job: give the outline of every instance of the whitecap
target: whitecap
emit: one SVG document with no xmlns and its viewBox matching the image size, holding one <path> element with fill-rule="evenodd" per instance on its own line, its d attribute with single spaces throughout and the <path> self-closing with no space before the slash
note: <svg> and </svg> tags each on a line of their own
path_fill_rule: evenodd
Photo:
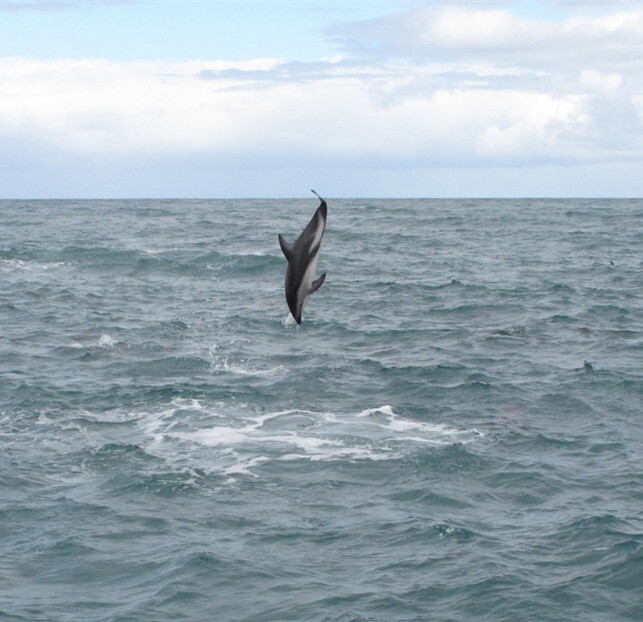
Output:
<svg viewBox="0 0 643 622">
<path fill-rule="evenodd" d="M 98 345 L 99 347 L 107 349 L 111 349 L 116 345 L 117 341 L 108 334 L 104 334 L 99 338 Z"/>
</svg>

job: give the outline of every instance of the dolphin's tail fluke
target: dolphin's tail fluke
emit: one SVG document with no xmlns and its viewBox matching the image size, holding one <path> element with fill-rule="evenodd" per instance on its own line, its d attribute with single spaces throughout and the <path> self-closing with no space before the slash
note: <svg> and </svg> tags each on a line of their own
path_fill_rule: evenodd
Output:
<svg viewBox="0 0 643 622">
<path fill-rule="evenodd" d="M 322 205 L 326 205 L 326 203 L 325 201 L 315 190 L 311 189 L 311 192 L 316 195 L 319 199 Z"/>
</svg>

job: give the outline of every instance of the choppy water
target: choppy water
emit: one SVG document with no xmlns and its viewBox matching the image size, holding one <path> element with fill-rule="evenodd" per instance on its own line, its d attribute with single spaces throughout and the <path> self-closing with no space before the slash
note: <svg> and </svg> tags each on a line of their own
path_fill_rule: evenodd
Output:
<svg viewBox="0 0 643 622">
<path fill-rule="evenodd" d="M 278 232 L 293 240 L 318 206 L 313 198 L 282 201 L 0 201 L 0 619 L 37 621 L 294 620 L 379 621 L 446 620 L 594 621 L 643 619 L 643 202 L 639 200 L 329 200 L 328 223 L 318 270 L 329 273 L 323 287 L 310 298 L 300 330 L 288 316 L 282 287 L 286 264 L 277 243 Z"/>
</svg>

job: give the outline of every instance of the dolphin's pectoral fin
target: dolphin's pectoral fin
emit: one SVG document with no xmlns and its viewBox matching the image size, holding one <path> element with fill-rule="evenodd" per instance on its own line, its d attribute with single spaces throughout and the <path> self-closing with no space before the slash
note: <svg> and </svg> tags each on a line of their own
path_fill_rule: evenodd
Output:
<svg viewBox="0 0 643 622">
<path fill-rule="evenodd" d="M 279 234 L 278 237 L 279 243 L 282 251 L 287 260 L 290 262 L 293 255 L 293 245 L 286 242 L 284 238 Z"/>
<path fill-rule="evenodd" d="M 309 294 L 313 293 L 320 288 L 324 281 L 327 273 L 323 273 L 319 278 L 312 283 Z"/>
</svg>

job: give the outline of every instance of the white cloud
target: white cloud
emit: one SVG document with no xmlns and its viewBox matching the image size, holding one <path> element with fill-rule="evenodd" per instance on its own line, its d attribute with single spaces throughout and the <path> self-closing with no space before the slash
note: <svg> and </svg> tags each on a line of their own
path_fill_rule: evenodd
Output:
<svg viewBox="0 0 643 622">
<path fill-rule="evenodd" d="M 0 125 L 5 135 L 28 135 L 61 150 L 81 154 L 184 153 L 205 152 L 275 156 L 286 154 L 344 160 L 366 159 L 383 161 L 474 162 L 481 158 L 510 158 L 514 163 L 539 161 L 564 157 L 583 157 L 581 146 L 567 144 L 585 127 L 593 131 L 605 121 L 612 130 L 621 124 L 624 132 L 640 132 L 636 108 L 623 89 L 621 75 L 586 71 L 577 76 L 576 87 L 561 95 L 544 90 L 493 87 L 493 79 L 481 72 L 469 87 L 462 79 L 451 85 L 440 80 L 441 68 L 433 74 L 424 67 L 407 66 L 410 74 L 401 79 L 397 69 L 351 72 L 341 63 L 327 63 L 305 79 L 288 79 L 289 64 L 269 59 L 240 63 L 112 63 L 105 61 L 60 61 L 42 62 L 6 58 L 0 65 L 3 82 L 3 97 L 0 101 Z M 424 90 L 413 82 L 419 78 L 430 84 L 434 77 L 438 86 Z M 608 119 L 606 105 L 616 118 Z M 596 154 L 587 149 L 587 158 Z"/>
<path fill-rule="evenodd" d="M 0 59 L 0 138 L 14 150 L 0 157 L 0 168 L 12 168 L 12 158 L 28 171 L 29 152 L 33 161 L 69 157 L 71 161 L 95 162 L 97 167 L 121 159 L 133 167 L 183 158 L 195 168 L 210 166 L 228 171 L 249 166 L 265 172 L 291 166 L 364 171 L 543 166 L 557 164 L 585 166 L 599 162 L 643 162 L 643 11 L 620 12 L 597 18 L 577 16 L 559 23 L 519 18 L 509 12 L 457 6 L 438 9 L 419 7 L 341 29 L 346 55 L 309 64 L 265 57 L 251 61 L 113 62 L 106 60 L 37 60 L 18 58 Z"/>
<path fill-rule="evenodd" d="M 630 11 L 595 17 L 581 14 L 560 22 L 521 18 L 508 11 L 471 8 L 472 4 L 440 7 L 415 6 L 391 15 L 344 25 L 337 28 L 335 35 L 346 51 L 352 54 L 374 58 L 404 58 L 458 61 L 464 59 L 476 61 L 483 57 L 490 61 L 541 67 L 552 64 L 559 69 L 593 61 L 600 65 L 604 63 L 635 63 L 640 67 L 643 60 L 643 10 L 639 8 Z"/>
<path fill-rule="evenodd" d="M 0 125 L 4 131 L 37 135 L 43 140 L 71 151 L 87 153 L 124 152 L 193 151 L 214 147 L 227 148 L 233 143 L 248 112 L 252 117 L 262 113 L 250 92 L 242 90 L 226 91 L 224 82 L 217 88 L 211 83 L 195 78 L 199 71 L 237 69 L 242 71 L 263 70 L 274 62 L 263 59 L 250 63 L 195 62 L 176 64 L 152 63 L 114 63 L 106 61 L 66 60 L 43 62 L 19 59 L 5 59 L 0 64 L 0 73 L 3 77 L 3 96 L 0 100 Z"/>
<path fill-rule="evenodd" d="M 500 47 L 509 48 L 521 47 L 543 39 L 551 34 L 551 25 L 539 23 L 533 20 L 519 19 L 507 11 L 493 10 L 479 10 L 456 6 L 437 10 L 417 9 L 410 11 L 409 17 L 412 21 L 411 35 L 415 34 L 418 48 L 439 48 L 443 50 L 462 49 L 496 49 Z"/>
</svg>

